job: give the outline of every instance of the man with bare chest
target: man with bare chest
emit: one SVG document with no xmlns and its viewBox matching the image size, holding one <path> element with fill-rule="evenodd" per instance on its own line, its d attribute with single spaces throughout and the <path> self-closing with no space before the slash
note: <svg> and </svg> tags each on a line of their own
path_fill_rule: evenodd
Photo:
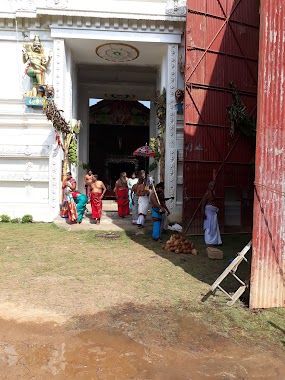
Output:
<svg viewBox="0 0 285 380">
<path fill-rule="evenodd" d="M 98 176 L 96 173 L 93 177 L 90 187 L 91 187 L 91 195 L 90 195 L 92 214 L 92 219 L 96 220 L 95 221 L 95 225 L 97 222 L 99 225 L 102 214 L 102 200 L 106 191 L 106 187 L 102 181 L 98 180 Z"/>
<path fill-rule="evenodd" d="M 84 184 L 86 192 L 86 195 L 88 199 L 88 202 L 90 202 L 91 185 L 93 177 L 93 174 L 91 170 L 90 169 L 84 177 Z"/>
<path fill-rule="evenodd" d="M 218 220 L 217 215 L 218 211 L 215 193 L 215 185 L 216 185 L 215 181 L 211 181 L 208 185 L 208 188 L 206 192 L 202 201 L 202 210 L 204 217 L 204 236 L 205 244 L 210 245 L 218 245 L 222 244 L 219 228 Z"/>
</svg>

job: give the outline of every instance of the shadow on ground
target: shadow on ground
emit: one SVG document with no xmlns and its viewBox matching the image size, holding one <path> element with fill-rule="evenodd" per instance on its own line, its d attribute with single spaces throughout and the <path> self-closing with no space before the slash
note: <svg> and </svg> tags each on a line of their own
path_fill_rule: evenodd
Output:
<svg viewBox="0 0 285 380">
<path fill-rule="evenodd" d="M 212 285 L 217 278 L 224 270 L 228 265 L 231 259 L 235 258 L 236 256 L 251 239 L 251 234 L 240 234 L 230 235 L 226 234 L 222 236 L 223 245 L 219 248 L 224 251 L 224 260 L 213 260 L 208 258 L 206 252 L 207 247 L 204 243 L 203 236 L 187 236 L 187 240 L 193 242 L 199 253 L 198 256 L 182 254 L 177 254 L 164 250 L 163 246 L 174 231 L 165 230 L 162 235 L 163 243 L 158 243 L 152 240 L 151 236 L 151 232 L 153 224 L 150 212 L 146 219 L 145 228 L 140 230 L 132 224 L 132 216 L 130 215 L 123 219 L 118 216 L 117 209 L 117 205 L 115 201 L 103 201 L 103 213 L 100 225 L 96 224 L 92 218 L 90 205 L 81 225 L 72 225 L 66 219 L 63 223 L 73 231 L 77 231 L 87 230 L 102 234 L 105 231 L 112 231 L 114 234 L 105 234 L 109 238 L 114 238 L 116 233 L 125 233 L 126 236 L 138 244 L 153 251 L 158 255 L 168 260 L 175 266 L 179 266 L 186 272 L 198 280 L 207 284 Z M 237 271 L 237 275 L 244 280 L 248 279 L 250 272 L 250 268 L 251 250 L 246 256 L 250 264 L 242 262 Z M 236 291 L 240 284 L 230 274 L 222 283 L 224 289 L 230 293 Z M 247 305 L 249 300 L 249 291 L 247 290 L 240 299 Z M 211 292 L 201 299 L 206 303 L 208 296 L 212 295 Z"/>
<path fill-rule="evenodd" d="M 126 235 L 135 242 L 142 245 L 147 248 L 154 251 L 158 255 L 170 261 L 173 265 L 181 267 L 184 271 L 202 282 L 212 285 L 213 283 L 229 264 L 231 259 L 235 258 L 238 252 L 240 252 L 251 239 L 251 234 L 225 235 L 222 236 L 223 245 L 219 247 L 224 253 L 224 260 L 217 260 L 209 259 L 206 253 L 207 246 L 204 243 L 203 236 L 186 236 L 187 240 L 193 242 L 198 251 L 198 257 L 191 254 L 178 254 L 164 250 L 163 246 L 173 232 L 171 231 L 165 231 L 162 235 L 163 243 L 158 243 L 152 240 L 151 235 L 151 229 L 146 229 L 143 234 L 138 235 L 132 231 L 125 231 Z M 250 263 L 242 262 L 239 267 L 237 273 L 240 278 L 245 279 L 249 276 L 250 270 L 251 250 L 246 257 Z M 223 282 L 223 287 L 229 292 L 234 292 L 239 287 L 239 283 L 230 274 Z M 242 300 L 246 303 L 248 302 L 248 292 L 244 295 Z"/>
<path fill-rule="evenodd" d="M 193 242 L 199 253 L 197 257 L 190 254 L 177 254 L 163 250 L 163 246 L 169 238 L 173 232 L 166 229 L 162 235 L 163 243 L 158 243 L 152 240 L 151 236 L 151 232 L 153 224 L 150 212 L 146 219 L 145 228 L 140 230 L 132 224 L 132 216 L 130 215 L 123 219 L 118 216 L 117 209 L 117 205 L 115 201 L 103 201 L 103 213 L 100 225 L 96 224 L 92 218 L 90 205 L 88 205 L 88 211 L 81 225 L 72 225 L 65 219 L 65 224 L 75 230 L 90 230 L 98 232 L 111 231 L 115 233 L 125 233 L 127 237 L 146 248 L 152 250 L 158 255 L 170 261 L 173 265 L 181 267 L 186 272 L 200 281 L 211 285 L 229 264 L 230 260 L 236 257 L 237 253 L 241 251 L 244 247 L 251 239 L 251 234 L 240 234 L 230 235 L 226 234 L 222 236 L 223 245 L 219 248 L 224 251 L 224 260 L 212 260 L 207 257 L 206 252 L 207 247 L 204 243 L 203 236 L 187 236 L 187 240 Z M 240 284 L 230 274 L 223 282 L 223 287 L 227 292 L 235 292 Z M 237 274 L 240 278 L 245 280 L 249 277 L 250 269 L 250 265 L 244 262 L 238 268 Z M 248 305 L 248 290 L 242 295 L 242 301 Z M 251 250 L 246 256 L 250 264 Z M 203 300 L 207 301 L 207 295 Z M 112 237 L 110 234 L 106 237 Z"/>
</svg>

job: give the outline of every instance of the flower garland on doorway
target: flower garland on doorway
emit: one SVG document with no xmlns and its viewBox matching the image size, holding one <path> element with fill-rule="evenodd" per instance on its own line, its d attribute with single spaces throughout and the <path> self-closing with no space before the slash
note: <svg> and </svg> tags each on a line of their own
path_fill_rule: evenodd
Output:
<svg viewBox="0 0 285 380">
<path fill-rule="evenodd" d="M 166 116 L 166 91 L 164 87 L 161 93 L 158 90 L 157 94 L 156 99 L 154 103 L 156 107 L 156 115 L 158 120 L 157 123 L 157 129 L 158 133 L 156 137 L 150 139 L 150 147 L 156 152 L 155 160 L 149 167 L 150 172 L 157 168 L 159 163 L 160 171 L 160 181 L 164 183 L 165 169 L 165 138 Z"/>
<path fill-rule="evenodd" d="M 232 103 L 226 107 L 228 119 L 230 123 L 230 136 L 233 137 L 237 129 L 240 133 L 244 135 L 250 139 L 255 143 L 256 133 L 256 121 L 254 117 L 249 115 L 246 105 L 242 101 L 238 92 L 237 93 L 237 88 L 236 84 L 232 80 L 229 84 L 232 94 L 232 99 L 233 99 Z"/>
<path fill-rule="evenodd" d="M 46 115 L 47 119 L 51 121 L 56 134 L 56 140 L 59 147 L 62 147 L 64 153 L 63 168 L 63 179 L 65 179 L 66 175 L 69 170 L 69 164 L 78 164 L 77 143 L 77 135 L 79 134 L 81 126 L 81 120 L 72 120 L 68 122 L 65 120 L 61 114 L 62 110 L 58 110 L 58 109 L 54 101 L 54 88 L 50 85 L 46 85 L 44 89 L 44 93 L 43 110 Z"/>
</svg>

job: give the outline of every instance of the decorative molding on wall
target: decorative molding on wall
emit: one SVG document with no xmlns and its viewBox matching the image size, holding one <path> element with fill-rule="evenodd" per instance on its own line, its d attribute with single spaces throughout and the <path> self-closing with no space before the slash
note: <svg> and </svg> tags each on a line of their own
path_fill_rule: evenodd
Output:
<svg viewBox="0 0 285 380">
<path fill-rule="evenodd" d="M 35 164 L 30 158 L 26 163 L 24 167 L 22 166 L 22 170 L 18 171 L 9 171 L 1 172 L 0 170 L 0 181 L 13 182 L 17 181 L 17 182 L 21 181 L 30 182 L 30 181 L 37 182 L 47 182 L 49 181 L 48 170 L 47 171 L 48 163 L 48 159 L 46 160 L 47 166 L 45 170 L 45 172 L 43 169 L 39 171 L 39 168 L 35 161 Z"/>
<path fill-rule="evenodd" d="M 122 33 L 124 33 L 124 42 L 130 42 L 139 41 L 146 42 L 150 42 L 181 43 L 181 37 L 185 28 L 185 22 L 179 22 L 156 20 L 150 21 L 136 20 L 135 29 L 133 20 L 124 19 L 114 20 L 108 19 L 107 25 L 104 18 L 90 18 L 89 20 L 81 18 L 79 23 L 73 18 L 72 23 L 67 23 L 66 18 L 53 17 L 53 22 L 50 26 L 51 32 L 51 37 L 55 39 L 60 38 L 64 39 L 69 38 L 78 38 L 92 40 L 108 40 L 113 42 L 122 40 Z"/>
<path fill-rule="evenodd" d="M 40 0 L 42 1 L 35 0 L 36 4 L 38 4 L 39 8 L 40 6 L 49 7 L 53 7 L 59 9 L 67 8 L 69 4 L 69 0 Z"/>
<path fill-rule="evenodd" d="M 47 120 L 45 116 L 41 113 L 36 114 L 16 113 L 4 113 L 1 108 L 3 107 L 0 103 L 0 126 L 7 126 L 32 127 L 45 127 L 51 128 L 52 125 L 50 121 Z"/>
<path fill-rule="evenodd" d="M 26 164 L 26 168 L 25 173 L 23 177 L 24 180 L 27 181 L 31 181 L 31 180 L 33 177 L 31 172 L 32 166 L 33 168 L 33 163 L 30 161 L 29 160 Z"/>
<path fill-rule="evenodd" d="M 173 10 L 173 12 L 168 14 L 165 9 L 165 14 L 141 14 L 143 13 L 135 14 L 137 13 L 115 12 L 92 11 L 84 10 L 73 10 L 65 9 L 64 11 L 52 9 L 37 9 L 37 13 L 40 15 L 45 15 L 60 16 L 58 15 L 73 17 L 81 17 L 84 19 L 88 18 L 89 20 L 89 26 L 91 22 L 89 18 L 105 19 L 111 20 L 115 20 L 115 26 L 118 20 L 131 20 L 134 26 L 136 21 L 139 25 L 139 20 L 146 21 L 166 21 L 177 22 L 186 21 L 186 7 L 184 14 L 178 12 L 183 10 L 180 6 L 179 9 L 175 14 Z M 83 23 L 88 22 L 88 21 L 83 20 Z M 135 29 L 135 26 L 132 28 Z"/>
<path fill-rule="evenodd" d="M 129 13 L 113 12 L 105 12 L 91 11 L 62 9 L 58 8 L 56 9 L 46 8 L 24 9 L 8 12 L 1 12 L 1 4 L 0 6 L 0 27 L 8 30 L 15 29 L 15 19 L 17 16 L 17 23 L 19 30 L 33 29 L 42 31 L 43 28 L 51 26 L 84 28 L 100 30 L 114 30 L 118 31 L 127 30 L 131 30 L 134 32 L 142 31 L 143 32 L 158 30 L 162 33 L 174 31 L 184 25 L 186 20 L 186 15 L 175 13 L 170 8 L 166 10 L 165 14 L 157 15 Z M 166 12 L 171 12 L 167 15 Z M 24 24 L 21 20 L 24 19 Z"/>
<path fill-rule="evenodd" d="M 179 16 L 186 16 L 186 0 L 168 0 L 165 13 L 168 15 Z"/>
<path fill-rule="evenodd" d="M 176 121 L 177 117 L 176 106 L 175 92 L 177 88 L 178 62 L 178 44 L 169 44 L 168 47 L 168 73 L 166 93 L 166 102 L 167 106 L 166 113 L 166 135 L 165 133 L 166 141 L 165 140 L 166 148 L 166 155 L 165 160 L 168 165 L 168 169 L 165 174 L 165 192 L 167 195 L 167 197 L 176 197 L 177 168 L 176 128 Z M 170 211 L 174 211 L 175 206 L 175 202 L 171 199 L 169 207 Z"/>
<path fill-rule="evenodd" d="M 25 104 L 25 100 L 23 99 L 1 99 L 0 97 L 0 105 L 2 104 L 7 105 L 5 104 L 18 105 L 23 105 Z"/>
<path fill-rule="evenodd" d="M 97 55 L 101 58 L 108 61 L 117 63 L 118 62 L 127 62 L 135 60 L 139 55 L 139 50 L 133 46 L 128 44 L 122 43 L 118 43 L 112 42 L 114 43 L 106 43 L 101 45 L 97 47 L 96 52 Z"/>
<path fill-rule="evenodd" d="M 37 8 L 50 8 L 63 9 L 68 7 L 68 0 L 9 0 L 9 1 L 11 8 L 14 12 L 25 11 L 32 12 L 36 12 Z"/>
<path fill-rule="evenodd" d="M 25 186 L 25 191 L 27 198 L 31 198 L 33 194 L 33 189 L 34 191 L 33 185 L 32 187 L 29 183 L 29 185 Z"/>
<path fill-rule="evenodd" d="M 0 181 L 13 182 L 24 182 L 22 181 L 29 182 L 49 182 L 49 177 L 48 172 L 31 173 L 27 168 L 26 171 L 21 173 L 22 172 L 16 173 L 1 173 L 0 171 Z"/>
<path fill-rule="evenodd" d="M 157 17 L 153 16 L 144 17 L 143 15 L 114 13 L 82 12 L 73 11 L 68 15 L 66 10 L 62 11 L 54 9 L 49 13 L 44 14 L 34 13 L 20 14 L 14 13 L 0 13 L 0 23 L 1 33 L 0 40 L 25 42 L 29 42 L 33 39 L 35 34 L 39 34 L 42 41 L 51 41 L 55 39 L 76 38 L 116 41 L 121 41 L 121 34 L 124 33 L 124 40 L 127 42 L 137 41 L 150 42 L 157 42 L 158 39 L 165 43 L 181 43 L 181 37 L 185 29 L 185 25 L 186 17 L 169 17 L 161 16 Z M 23 92 L 25 92 L 30 84 L 30 78 L 24 78 L 23 83 Z M 15 19 L 16 15 L 18 34 L 15 25 Z"/>
<path fill-rule="evenodd" d="M 84 29 L 93 30 L 91 29 L 100 30 L 117 31 L 119 32 L 123 31 L 142 32 L 150 32 L 154 33 L 157 32 L 161 33 L 178 32 L 182 31 L 184 24 L 180 19 L 178 23 L 173 21 L 159 20 L 133 20 L 127 19 L 127 14 L 126 17 L 119 20 L 113 19 L 108 19 L 108 24 L 102 16 L 101 18 L 97 17 L 86 19 L 82 17 L 73 18 L 72 22 L 69 22 L 65 19 L 58 17 L 59 18 L 54 17 L 54 21 L 50 28 L 55 28 L 59 27 L 63 28 L 76 28 L 76 30 Z"/>
<path fill-rule="evenodd" d="M 60 151 L 57 143 L 55 143 L 52 148 L 52 152 L 50 158 L 50 162 L 49 183 L 49 203 L 52 208 L 52 209 L 56 209 L 58 207 L 61 202 L 59 198 L 59 185 L 61 188 L 61 184 L 59 180 L 60 178 L 60 174 L 59 172 L 61 168 L 61 164 L 59 151 Z"/>
<path fill-rule="evenodd" d="M 63 108 L 63 101 L 64 103 L 63 94 L 63 81 L 65 73 L 64 70 L 65 55 L 65 51 L 64 40 L 62 39 L 55 39 L 54 42 L 54 64 L 53 81 L 55 92 L 55 102 L 58 108 L 61 109 Z"/>
<path fill-rule="evenodd" d="M 27 157 L 38 158 L 49 157 L 50 151 L 50 146 L 48 145 L 40 145 L 42 146 L 36 145 L 8 145 L 4 144 L 6 145 L 0 145 L 0 157 Z"/>
</svg>

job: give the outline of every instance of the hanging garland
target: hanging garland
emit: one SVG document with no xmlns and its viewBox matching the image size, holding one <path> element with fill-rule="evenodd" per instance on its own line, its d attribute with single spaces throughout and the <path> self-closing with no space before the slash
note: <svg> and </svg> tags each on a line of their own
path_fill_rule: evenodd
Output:
<svg viewBox="0 0 285 380">
<path fill-rule="evenodd" d="M 164 182 L 165 166 L 165 138 L 166 116 L 166 91 L 164 87 L 161 94 L 158 90 L 155 102 L 157 120 L 158 118 L 157 127 L 158 133 L 156 137 L 150 139 L 150 146 L 156 152 L 155 161 L 149 167 L 149 171 L 156 169 L 159 163 L 160 167 L 160 181 Z"/>
<path fill-rule="evenodd" d="M 48 85 L 44 87 L 44 93 L 43 110 L 46 115 L 47 119 L 51 121 L 56 134 L 56 140 L 59 147 L 62 147 L 64 153 L 63 168 L 63 179 L 65 179 L 69 164 L 78 164 L 77 143 L 77 139 L 76 135 L 79 134 L 81 126 L 81 120 L 72 120 L 68 122 L 63 118 L 61 114 L 62 110 L 58 110 L 58 109 L 53 99 L 54 97 L 54 90 L 53 86 Z"/>
<path fill-rule="evenodd" d="M 248 115 L 247 107 L 242 101 L 238 92 L 236 86 L 234 82 L 230 82 L 229 86 L 232 92 L 232 97 L 233 101 L 232 104 L 226 107 L 228 119 L 230 123 L 230 136 L 233 137 L 237 128 L 243 135 L 244 135 L 251 139 L 255 142 L 256 134 L 256 122 L 255 118 Z"/>
<path fill-rule="evenodd" d="M 55 130 L 59 132 L 61 132 L 66 133 L 66 134 L 71 132 L 71 130 L 70 126 L 66 120 L 62 117 L 61 112 L 64 112 L 60 110 L 59 111 L 53 99 L 54 97 L 54 90 L 53 86 L 47 85 L 45 88 L 45 92 L 43 104 L 43 110 L 46 115 L 47 119 L 51 121 Z"/>
<path fill-rule="evenodd" d="M 77 164 L 78 160 L 77 149 L 77 140 L 75 136 L 73 136 L 71 140 L 69 145 L 68 152 L 69 162 L 72 164 Z"/>
</svg>

